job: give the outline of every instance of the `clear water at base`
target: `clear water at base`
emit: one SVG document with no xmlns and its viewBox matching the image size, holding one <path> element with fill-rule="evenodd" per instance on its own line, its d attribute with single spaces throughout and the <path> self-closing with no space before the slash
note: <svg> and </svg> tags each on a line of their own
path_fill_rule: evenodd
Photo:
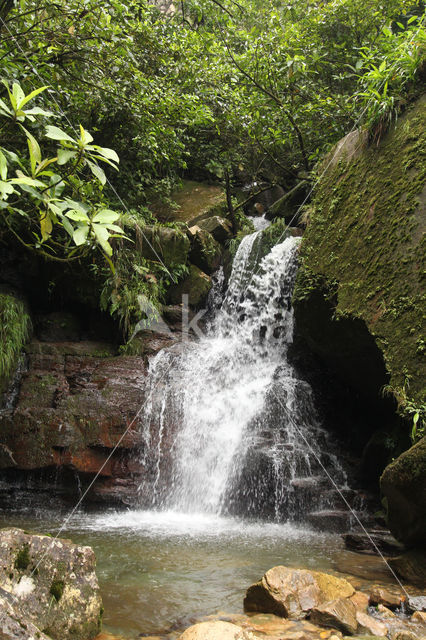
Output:
<svg viewBox="0 0 426 640">
<path fill-rule="evenodd" d="M 135 640 L 142 634 L 162 635 L 174 628 L 182 629 L 200 617 L 221 611 L 241 613 L 245 590 L 269 568 L 277 564 L 331 570 L 333 557 L 343 547 L 339 536 L 314 533 L 291 525 L 242 521 L 237 519 L 205 514 L 191 514 L 137 510 L 136 511 L 77 514 L 61 536 L 94 547 L 97 559 L 97 571 L 105 610 L 104 619 L 104 630 Z M 0 526 L 18 526 L 28 530 L 54 534 L 61 521 L 59 515 L 44 510 L 34 516 L 29 513 L 0 514 Z"/>
</svg>

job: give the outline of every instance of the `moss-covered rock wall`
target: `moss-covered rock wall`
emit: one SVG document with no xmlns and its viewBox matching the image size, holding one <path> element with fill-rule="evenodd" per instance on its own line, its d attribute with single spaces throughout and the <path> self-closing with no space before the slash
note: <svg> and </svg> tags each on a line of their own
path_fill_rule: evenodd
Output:
<svg viewBox="0 0 426 640">
<path fill-rule="evenodd" d="M 396 397 L 403 413 L 412 414 L 424 404 L 424 366 L 425 344 L 422 332 L 424 319 L 424 292 L 422 288 L 425 248 L 424 238 L 426 191 L 425 184 L 426 100 L 425 95 L 409 107 L 378 144 L 369 144 L 368 134 L 357 131 L 344 138 L 325 160 L 320 171 L 325 173 L 320 180 L 310 214 L 310 219 L 301 248 L 301 264 L 294 297 L 298 330 L 311 347 L 326 363 L 348 379 L 348 383 L 360 390 L 378 395 L 383 386 Z"/>
</svg>

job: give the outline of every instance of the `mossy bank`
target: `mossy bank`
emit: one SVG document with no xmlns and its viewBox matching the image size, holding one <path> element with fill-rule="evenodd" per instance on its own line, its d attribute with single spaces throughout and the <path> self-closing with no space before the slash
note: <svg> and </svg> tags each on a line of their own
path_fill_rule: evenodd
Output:
<svg viewBox="0 0 426 640">
<path fill-rule="evenodd" d="M 400 413 L 411 417 L 425 406 L 423 385 L 425 344 L 422 332 L 424 317 L 424 294 L 422 290 L 425 248 L 424 237 L 426 193 L 425 188 L 426 97 L 423 96 L 410 106 L 377 145 L 369 143 L 367 132 L 356 131 L 346 136 L 328 156 L 319 169 L 321 176 L 310 213 L 310 219 L 301 248 L 301 264 L 294 296 L 294 303 L 299 332 L 317 354 L 332 368 L 347 378 L 349 385 L 376 395 L 387 391 L 397 399 Z"/>
</svg>

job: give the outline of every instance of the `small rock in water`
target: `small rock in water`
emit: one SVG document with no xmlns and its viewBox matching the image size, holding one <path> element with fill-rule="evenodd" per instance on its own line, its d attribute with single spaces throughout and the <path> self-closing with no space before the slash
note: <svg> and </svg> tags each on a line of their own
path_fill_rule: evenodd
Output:
<svg viewBox="0 0 426 640">
<path fill-rule="evenodd" d="M 396 614 L 391 611 L 390 609 L 385 606 L 381 604 L 380 603 L 377 607 L 377 611 L 380 615 L 381 618 L 393 619 L 396 618 Z"/>
<path fill-rule="evenodd" d="M 417 611 L 412 615 L 411 620 L 414 621 L 416 623 L 420 623 L 425 625 L 426 627 L 426 613 L 422 611 Z"/>
<path fill-rule="evenodd" d="M 356 610 L 354 605 L 349 598 L 340 598 L 313 608 L 310 615 L 310 620 L 315 623 L 320 625 L 327 626 L 338 629 L 347 634 L 354 634 L 357 629 L 357 625 Z"/>
<path fill-rule="evenodd" d="M 361 612 L 357 611 L 356 618 L 358 625 L 358 631 L 365 634 L 368 634 L 380 637 L 386 636 L 388 631 L 386 625 L 366 613 Z"/>
<path fill-rule="evenodd" d="M 390 533 L 384 532 L 379 532 L 372 531 L 367 533 L 346 533 L 342 535 L 346 548 L 354 551 L 378 555 L 378 550 L 386 554 L 399 554 L 406 548 L 394 538 Z"/>
<path fill-rule="evenodd" d="M 370 594 L 370 604 L 375 605 L 381 604 L 387 607 L 392 608 L 396 608 L 400 607 L 402 602 L 404 602 L 405 598 L 402 594 L 396 593 L 382 587 L 374 586 Z"/>
<path fill-rule="evenodd" d="M 336 599 L 351 597 L 356 592 L 351 584 L 345 580 L 328 574 L 313 571 L 294 569 L 283 566 L 278 566 L 269 570 L 258 583 L 253 584 L 247 591 L 244 601 L 245 611 L 254 612 L 273 613 L 280 616 L 298 619 L 305 617 L 312 608 Z M 350 602 L 351 606 L 355 609 L 354 604 Z"/>
<path fill-rule="evenodd" d="M 366 612 L 369 604 L 369 596 L 365 593 L 361 591 L 356 591 L 353 596 L 349 597 L 355 606 L 357 610 L 361 611 Z"/>
<path fill-rule="evenodd" d="M 212 622 L 203 622 L 192 626 L 185 630 L 183 634 L 179 638 L 179 640 L 256 640 L 254 635 L 249 632 L 244 631 L 239 627 L 231 623 L 219 621 Z"/>
<path fill-rule="evenodd" d="M 408 601 L 408 606 L 411 611 L 426 611 L 426 596 L 418 596 L 416 597 L 410 597 Z"/>
</svg>

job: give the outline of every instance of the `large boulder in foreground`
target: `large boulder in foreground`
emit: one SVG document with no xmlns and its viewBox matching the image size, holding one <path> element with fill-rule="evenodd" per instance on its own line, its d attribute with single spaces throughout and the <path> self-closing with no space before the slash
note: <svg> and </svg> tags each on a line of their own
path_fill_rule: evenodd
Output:
<svg viewBox="0 0 426 640">
<path fill-rule="evenodd" d="M 267 571 L 260 581 L 252 585 L 247 591 L 244 601 L 244 609 L 248 612 L 255 612 L 272 613 L 279 616 L 294 618 L 298 619 L 303 618 L 314 608 L 334 600 L 342 598 L 349 598 L 355 593 L 355 589 L 346 580 L 320 572 L 295 569 L 282 566 L 277 566 Z"/>
<path fill-rule="evenodd" d="M 377 399 L 383 386 L 387 384 L 397 397 L 420 408 L 424 400 L 424 381 L 425 367 L 422 329 L 424 308 L 422 277 L 424 269 L 424 241 L 426 193 L 425 187 L 426 169 L 423 153 L 426 142 L 426 95 L 409 106 L 378 144 L 369 144 L 367 131 L 353 131 L 341 141 L 324 161 L 308 224 L 301 246 L 301 263 L 294 294 L 296 325 L 299 334 L 324 363 L 349 385 L 367 397 Z"/>
<path fill-rule="evenodd" d="M 254 640 L 254 636 L 249 632 L 244 631 L 238 626 L 229 622 L 217 621 L 213 621 L 211 622 L 203 622 L 192 626 L 186 630 L 179 638 L 179 640 Z"/>
<path fill-rule="evenodd" d="M 22 622 L 22 617 L 16 608 L 17 602 L 15 598 L 9 593 L 0 588 L 0 636 L 1 640 L 48 640 L 50 639 L 29 621 Z"/>
<path fill-rule="evenodd" d="M 388 524 L 394 535 L 407 545 L 424 544 L 426 533 L 426 437 L 423 437 L 419 442 L 386 467 L 380 482 L 382 492 L 387 499 L 388 515 Z"/>
<path fill-rule="evenodd" d="M 9 595 L 5 595 L 3 599 L 7 604 L 8 623 L 4 613 L 0 619 L 4 627 L 13 626 L 14 619 L 25 630 L 25 625 L 34 626 L 55 640 L 92 640 L 100 631 L 102 611 L 102 602 L 95 570 L 95 555 L 90 547 L 77 545 L 68 540 L 53 538 L 41 535 L 31 535 L 19 529 L 8 528 L 0 530 L 0 588 Z M 22 638 L 32 637 L 30 633 Z"/>
</svg>

